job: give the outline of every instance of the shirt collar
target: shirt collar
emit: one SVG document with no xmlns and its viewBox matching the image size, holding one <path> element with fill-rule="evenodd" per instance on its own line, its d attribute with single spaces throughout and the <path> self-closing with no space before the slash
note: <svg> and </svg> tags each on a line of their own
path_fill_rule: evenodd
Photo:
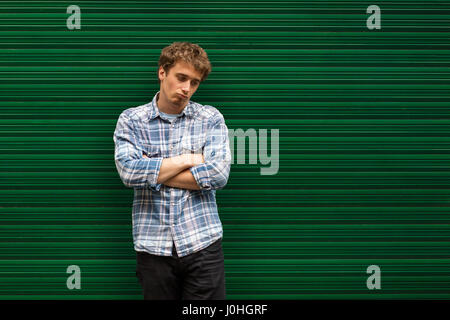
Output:
<svg viewBox="0 0 450 320">
<path fill-rule="evenodd" d="M 155 95 L 152 100 L 148 105 L 149 107 L 149 119 L 152 120 L 158 116 L 160 116 L 159 107 L 158 109 L 157 102 L 158 96 L 160 92 L 158 91 Z M 197 111 L 198 108 L 195 102 L 189 100 L 188 104 L 186 106 L 182 111 L 181 114 L 183 114 L 189 117 L 193 117 Z"/>
</svg>

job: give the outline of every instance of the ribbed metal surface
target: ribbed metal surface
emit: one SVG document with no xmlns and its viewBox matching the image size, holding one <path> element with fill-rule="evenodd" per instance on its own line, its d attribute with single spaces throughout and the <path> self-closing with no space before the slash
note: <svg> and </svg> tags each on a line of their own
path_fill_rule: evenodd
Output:
<svg viewBox="0 0 450 320">
<path fill-rule="evenodd" d="M 135 261 L 131 233 L 132 190 L 124 188 L 114 166 L 112 136 L 118 116 L 124 109 L 149 102 L 158 88 L 156 68 L 160 50 L 171 42 L 184 40 L 198 43 L 207 50 L 214 67 L 211 75 L 194 96 L 194 101 L 215 106 L 224 114 L 229 129 L 280 129 L 280 167 L 277 175 L 260 176 L 260 164 L 233 164 L 228 185 L 216 194 L 223 224 L 228 299 L 376 298 L 450 298 L 450 207 L 450 125 L 450 1 L 321 1 L 203 1 L 179 2 L 130 1 L 114 2 L 4 1 L 0 2 L 0 299 L 142 299 L 135 273 Z M 66 7 L 73 4 L 81 7 L 81 30 L 68 30 Z M 367 30 L 367 6 L 375 4 L 381 8 L 381 30 Z M 372 264 L 381 268 L 381 290 L 368 290 L 366 268 Z M 78 265 L 81 270 L 81 290 L 66 288 L 68 265 Z"/>
</svg>

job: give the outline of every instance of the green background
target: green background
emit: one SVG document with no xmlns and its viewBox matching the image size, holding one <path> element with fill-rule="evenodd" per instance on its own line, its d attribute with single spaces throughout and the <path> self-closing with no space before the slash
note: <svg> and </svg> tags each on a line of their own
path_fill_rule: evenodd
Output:
<svg viewBox="0 0 450 320">
<path fill-rule="evenodd" d="M 136 276 L 131 224 L 132 189 L 125 188 L 118 176 L 114 162 L 113 132 L 119 115 L 125 109 L 148 103 L 159 88 L 156 75 L 160 50 L 174 41 L 189 41 L 200 44 L 208 53 L 214 69 L 192 100 L 217 107 L 225 117 L 228 129 L 280 129 L 280 167 L 277 175 L 260 176 L 260 164 L 233 164 L 227 187 L 216 194 L 223 227 L 227 293 L 229 299 L 343 299 L 450 298 L 450 178 L 450 1 L 208 1 L 0 1 L 0 299 L 143 299 Z M 67 6 L 78 5 L 81 9 L 81 30 L 67 30 Z M 381 30 L 367 30 L 367 6 L 378 5 L 381 9 Z M 381 268 L 381 290 L 368 290 L 366 268 L 372 264 Z M 68 265 L 81 267 L 81 290 L 69 290 L 66 285 Z"/>
</svg>

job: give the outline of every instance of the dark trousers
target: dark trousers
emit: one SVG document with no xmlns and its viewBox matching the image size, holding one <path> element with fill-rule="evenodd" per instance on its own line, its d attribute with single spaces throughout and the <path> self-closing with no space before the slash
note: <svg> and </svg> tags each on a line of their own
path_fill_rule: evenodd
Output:
<svg viewBox="0 0 450 320">
<path fill-rule="evenodd" d="M 215 243 L 204 249 L 181 258 L 176 255 L 175 246 L 171 256 L 159 256 L 150 254 L 143 252 L 136 252 L 137 256 L 137 265 L 136 274 L 142 287 L 145 300 L 225 300 L 225 288 L 224 259 L 221 238 Z"/>
</svg>

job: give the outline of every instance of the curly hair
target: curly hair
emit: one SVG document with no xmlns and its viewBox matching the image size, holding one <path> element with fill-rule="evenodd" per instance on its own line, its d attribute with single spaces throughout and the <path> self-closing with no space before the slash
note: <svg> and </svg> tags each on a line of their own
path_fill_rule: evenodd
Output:
<svg viewBox="0 0 450 320">
<path fill-rule="evenodd" d="M 196 71 L 198 71 L 202 76 L 201 81 L 205 80 L 211 71 L 212 67 L 207 54 L 204 49 L 199 46 L 199 45 L 187 42 L 175 42 L 170 45 L 164 48 L 161 53 L 158 63 L 158 70 L 162 66 L 166 73 L 179 61 L 183 61 L 192 65 Z"/>
</svg>

